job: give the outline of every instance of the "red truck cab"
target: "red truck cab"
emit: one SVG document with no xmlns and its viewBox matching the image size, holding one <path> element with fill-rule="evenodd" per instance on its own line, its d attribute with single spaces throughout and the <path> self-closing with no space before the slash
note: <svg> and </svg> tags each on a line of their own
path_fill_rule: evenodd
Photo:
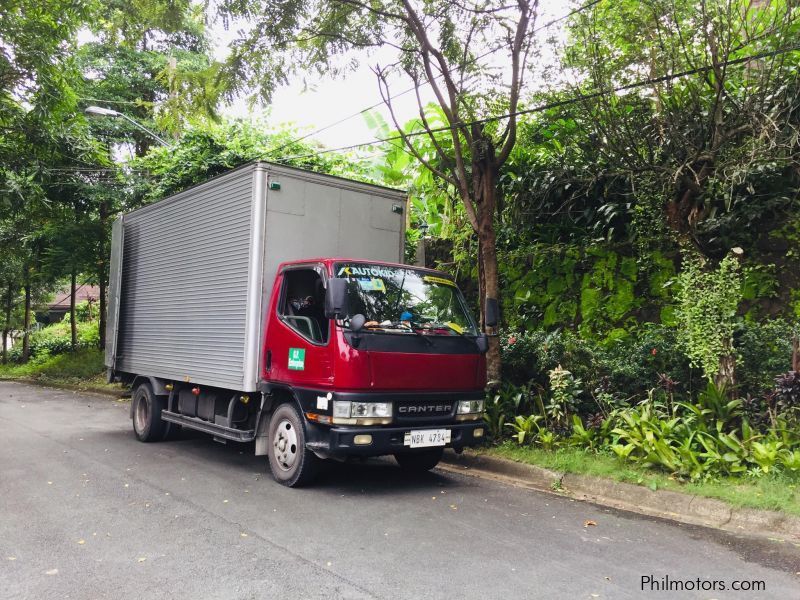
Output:
<svg viewBox="0 0 800 600">
<path fill-rule="evenodd" d="M 295 398 L 300 413 L 279 409 L 270 421 L 267 452 L 273 473 L 280 482 L 293 486 L 310 476 L 318 459 L 393 454 L 402 467 L 427 470 L 437 464 L 445 447 L 459 449 L 482 442 L 487 428 L 482 420 L 486 371 L 486 337 L 481 334 L 452 278 L 444 272 L 404 265 L 337 258 L 322 258 L 284 263 L 279 267 L 265 318 L 261 375 L 263 390 L 270 397 L 285 395 Z"/>
</svg>

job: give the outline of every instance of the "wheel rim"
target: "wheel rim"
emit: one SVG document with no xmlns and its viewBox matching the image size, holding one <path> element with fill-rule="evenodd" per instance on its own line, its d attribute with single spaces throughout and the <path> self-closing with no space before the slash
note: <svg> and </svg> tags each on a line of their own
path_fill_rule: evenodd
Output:
<svg viewBox="0 0 800 600">
<path fill-rule="evenodd" d="M 147 425 L 149 409 L 148 408 L 148 401 L 146 396 L 141 396 L 137 402 L 134 414 L 134 424 L 137 432 L 142 433 Z"/>
<path fill-rule="evenodd" d="M 282 419 L 276 428 L 273 443 L 273 455 L 278 466 L 284 471 L 290 471 L 294 466 L 296 462 L 298 454 L 297 432 L 292 423 L 287 419 Z"/>
</svg>

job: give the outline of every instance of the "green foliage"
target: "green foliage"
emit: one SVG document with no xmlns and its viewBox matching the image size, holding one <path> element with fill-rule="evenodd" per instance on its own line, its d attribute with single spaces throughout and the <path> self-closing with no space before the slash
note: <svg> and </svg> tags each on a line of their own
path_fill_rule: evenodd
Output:
<svg viewBox="0 0 800 600">
<path fill-rule="evenodd" d="M 102 387 L 105 369 L 103 352 L 95 348 L 86 348 L 73 353 L 68 353 L 55 355 L 43 354 L 25 364 L 16 364 L 0 365 L 0 379 L 35 379 L 40 381 L 83 386 Z M 120 389 L 109 386 L 108 389 Z"/>
<path fill-rule="evenodd" d="M 694 256 L 689 255 L 684 258 L 683 269 L 679 276 L 677 319 L 679 324 L 679 338 L 693 366 L 699 367 L 710 381 L 720 372 L 720 360 L 733 353 L 733 335 L 738 307 L 742 299 L 742 276 L 738 258 L 732 255 L 723 259 L 716 268 L 707 268 L 703 261 Z"/>
<path fill-rule="evenodd" d="M 231 121 L 189 129 L 171 148 L 156 148 L 135 163 L 142 170 L 135 182 L 134 194 L 137 203 L 150 203 L 177 192 L 253 160 L 281 160 L 283 156 L 305 156 L 288 162 L 291 166 L 373 182 L 369 163 L 347 155 L 335 153 L 314 155 L 321 148 L 314 143 L 294 142 L 298 132 L 291 130 L 271 130 L 263 124 L 256 124 L 243 121 Z"/>
<path fill-rule="evenodd" d="M 30 339 L 30 357 L 40 359 L 70 352 L 71 348 L 71 336 L 69 322 L 61 322 L 41 329 L 31 334 Z M 86 349 L 91 348 L 97 348 L 99 341 L 99 334 L 97 321 L 91 322 L 78 322 L 78 348 Z M 9 357 L 14 363 L 22 360 L 22 343 L 16 343 L 9 352 Z"/>
<path fill-rule="evenodd" d="M 775 318 L 762 321 L 744 321 L 738 325 L 734 333 L 734 346 L 739 359 L 736 370 L 738 390 L 742 397 L 749 395 L 757 396 L 773 387 L 775 378 L 778 374 L 790 371 L 792 352 L 792 336 L 800 334 L 800 324 L 790 322 L 781 318 Z"/>
<path fill-rule="evenodd" d="M 485 413 L 484 417 L 489 426 L 490 437 L 494 439 L 500 439 L 504 434 L 506 425 L 514 418 L 526 403 L 526 399 L 529 393 L 528 388 L 518 388 L 512 385 L 505 383 L 497 392 L 490 394 L 485 403 Z"/>
<path fill-rule="evenodd" d="M 542 415 L 532 415 L 526 416 L 516 415 L 511 423 L 506 423 L 506 426 L 513 430 L 513 438 L 521 445 L 532 442 L 540 433 L 541 429 L 538 422 L 542 420 Z"/>
<path fill-rule="evenodd" d="M 550 398 L 548 403 L 545 407 L 546 415 L 550 427 L 560 429 L 564 428 L 578 410 L 579 397 L 582 392 L 580 379 L 576 379 L 571 372 L 558 365 L 555 369 L 548 371 L 550 392 Z"/>
</svg>

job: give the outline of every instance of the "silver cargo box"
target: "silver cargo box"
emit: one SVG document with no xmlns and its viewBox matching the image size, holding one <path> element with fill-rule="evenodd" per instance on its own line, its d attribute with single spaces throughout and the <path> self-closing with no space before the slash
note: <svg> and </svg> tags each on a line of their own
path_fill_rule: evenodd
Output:
<svg viewBox="0 0 800 600">
<path fill-rule="evenodd" d="M 164 378 L 244 391 L 257 390 L 265 311 L 278 265 L 283 261 L 327 257 L 361 258 L 378 261 L 403 262 L 406 198 L 404 192 L 259 161 L 244 166 L 118 218 L 113 227 L 105 363 L 112 371 Z"/>
</svg>

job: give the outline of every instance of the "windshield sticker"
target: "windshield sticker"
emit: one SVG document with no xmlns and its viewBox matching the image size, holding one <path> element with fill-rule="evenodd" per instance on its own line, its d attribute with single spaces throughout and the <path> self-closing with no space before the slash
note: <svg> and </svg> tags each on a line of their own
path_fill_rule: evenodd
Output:
<svg viewBox="0 0 800 600">
<path fill-rule="evenodd" d="M 435 276 L 426 275 L 423 278 L 424 281 L 434 283 L 444 284 L 449 286 L 456 287 L 455 282 L 447 279 Z"/>
<path fill-rule="evenodd" d="M 376 265 L 362 265 L 358 266 L 354 265 L 340 267 L 337 277 L 345 276 L 349 278 L 356 277 L 390 278 L 396 275 L 401 270 L 391 268 L 375 266 Z"/>
<path fill-rule="evenodd" d="M 301 348 L 289 348 L 288 365 L 288 369 L 293 370 L 304 370 L 305 353 L 305 349 Z"/>
<path fill-rule="evenodd" d="M 365 291 L 377 291 L 385 293 L 387 289 L 383 280 L 379 278 L 366 278 L 364 279 L 359 279 L 358 282 L 361 289 Z"/>
<path fill-rule="evenodd" d="M 456 323 L 452 322 L 450 322 L 444 323 L 453 330 L 462 335 L 464 334 L 465 329 Z"/>
</svg>

